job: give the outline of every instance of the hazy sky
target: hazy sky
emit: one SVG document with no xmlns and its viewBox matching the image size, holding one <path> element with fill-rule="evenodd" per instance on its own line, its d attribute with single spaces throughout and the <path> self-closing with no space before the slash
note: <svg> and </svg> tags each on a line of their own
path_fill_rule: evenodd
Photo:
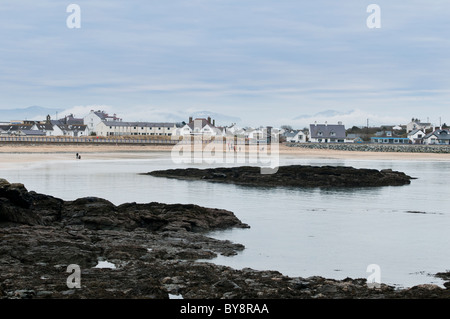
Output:
<svg viewBox="0 0 450 319">
<path fill-rule="evenodd" d="M 33 105 L 77 111 L 79 117 L 92 108 L 101 108 L 118 114 L 126 120 L 160 121 L 179 116 L 182 121 L 191 112 L 204 110 L 239 117 L 247 125 L 287 125 L 300 126 L 315 121 L 342 122 L 347 125 L 365 125 L 368 117 L 371 124 L 400 124 L 416 117 L 438 124 L 439 120 L 450 122 L 450 38 L 450 0 L 395 0 L 383 1 L 341 0 L 294 1 L 272 0 L 172 0 L 163 1 L 73 0 L 81 9 L 81 29 L 69 29 L 66 24 L 68 2 L 53 0 L 1 0 L 0 5 L 0 109 L 23 108 Z M 365 10 L 373 2 L 381 7 L 381 28 L 369 29 L 365 23 L 370 14 Z M 334 115 L 306 117 L 332 109 Z"/>
</svg>

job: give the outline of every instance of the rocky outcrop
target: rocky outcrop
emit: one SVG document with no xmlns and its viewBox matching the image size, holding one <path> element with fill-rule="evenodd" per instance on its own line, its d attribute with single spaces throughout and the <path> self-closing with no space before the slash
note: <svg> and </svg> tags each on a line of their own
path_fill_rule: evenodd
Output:
<svg viewBox="0 0 450 319">
<path fill-rule="evenodd" d="M 260 167 L 243 166 L 239 167 L 199 169 L 194 168 L 161 170 L 146 173 L 151 176 L 193 180 L 202 180 L 215 182 L 228 183 L 251 186 L 276 187 L 298 187 L 302 188 L 313 187 L 368 187 L 391 186 L 398 186 L 410 184 L 412 178 L 402 172 L 393 171 L 389 169 L 382 170 L 368 169 L 359 169 L 351 167 L 335 166 L 320 166 L 298 165 L 280 166 L 275 174 L 261 174 Z"/>
<path fill-rule="evenodd" d="M 115 298 L 127 299 L 136 298 L 168 299 L 170 294 L 180 295 L 184 298 L 230 298 L 237 299 L 252 298 L 306 298 L 310 299 L 333 298 L 450 298 L 450 290 L 431 285 L 423 285 L 403 290 L 382 284 L 377 288 L 368 288 L 365 279 L 332 280 L 317 276 L 305 278 L 290 278 L 276 271 L 259 271 L 248 268 L 240 270 L 205 262 L 219 254 L 230 256 L 244 249 L 242 245 L 208 237 L 204 231 L 234 227 L 248 228 L 230 211 L 200 207 L 195 205 L 169 205 L 158 203 L 141 204 L 131 203 L 116 206 L 103 199 L 92 197 L 69 201 L 27 191 L 23 185 L 12 184 L 0 179 L 0 298 L 8 299 L 43 298 L 88 298 L 92 299 Z M 75 264 L 81 268 L 80 280 L 81 288 L 70 288 L 67 284 L 68 266 Z M 99 268 L 101 262 L 108 262 L 112 268 Z M 441 278 L 448 278 L 449 274 L 441 273 Z"/>
</svg>

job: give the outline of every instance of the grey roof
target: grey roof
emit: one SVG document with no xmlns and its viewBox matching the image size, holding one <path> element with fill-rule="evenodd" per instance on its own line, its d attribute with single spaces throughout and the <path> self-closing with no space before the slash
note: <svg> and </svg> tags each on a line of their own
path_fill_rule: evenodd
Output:
<svg viewBox="0 0 450 319">
<path fill-rule="evenodd" d="M 82 125 L 84 124 L 84 120 L 82 119 L 71 117 L 70 116 L 57 120 L 51 120 L 51 124 L 56 125 L 66 125 L 64 124 L 71 125 Z"/>
<path fill-rule="evenodd" d="M 436 136 L 438 140 L 450 140 L 450 131 L 444 130 L 440 130 L 440 129 L 426 135 L 425 138 L 426 139 L 432 136 L 432 135 Z"/>
<path fill-rule="evenodd" d="M 288 138 L 292 138 L 296 136 L 299 132 L 303 133 L 302 131 L 298 130 L 292 130 L 294 131 L 289 131 L 284 133 L 284 136 Z"/>
<path fill-rule="evenodd" d="M 49 131 L 53 130 L 53 126 L 50 124 L 44 123 L 46 124 L 36 123 L 35 124 L 39 131 L 40 130 L 44 130 Z"/>
<path fill-rule="evenodd" d="M 123 126 L 130 127 L 134 126 L 139 127 L 172 127 L 176 126 L 176 123 L 162 122 L 133 122 L 113 121 L 105 121 L 107 122 L 102 122 L 107 126 Z"/>
<path fill-rule="evenodd" d="M 11 124 L 13 125 L 3 126 L 4 131 L 5 130 L 12 131 L 26 130 L 30 130 L 33 125 L 31 124 Z"/>
<path fill-rule="evenodd" d="M 84 131 L 86 129 L 87 125 L 81 125 L 75 124 L 77 125 L 67 124 L 60 124 L 56 125 L 62 130 L 65 131 L 76 131 L 74 130 L 81 131 L 79 130 Z"/>
<path fill-rule="evenodd" d="M 94 111 L 94 114 L 101 118 L 103 120 L 111 116 L 109 116 L 109 115 L 101 111 Z"/>
<path fill-rule="evenodd" d="M 413 135 L 420 131 L 421 132 L 423 133 L 424 132 L 420 129 L 414 129 L 416 130 L 412 130 L 409 134 L 408 132 L 408 136 L 412 136 Z"/>
<path fill-rule="evenodd" d="M 311 138 L 346 138 L 345 127 L 344 125 L 337 124 L 339 125 L 331 124 L 311 124 L 310 127 L 310 134 Z M 332 137 L 331 133 L 335 133 Z M 319 133 L 323 133 L 320 136 Z"/>
</svg>

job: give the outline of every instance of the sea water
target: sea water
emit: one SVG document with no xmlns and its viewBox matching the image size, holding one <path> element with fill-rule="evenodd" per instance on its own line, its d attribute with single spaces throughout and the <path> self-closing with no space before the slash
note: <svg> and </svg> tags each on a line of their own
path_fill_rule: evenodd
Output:
<svg viewBox="0 0 450 319">
<path fill-rule="evenodd" d="M 186 181 L 154 177 L 140 174 L 155 170 L 191 166 L 175 164 L 166 152 L 153 152 L 138 159 L 125 159 L 115 158 L 96 160 L 72 160 L 26 163 L 0 168 L 0 177 L 12 182 L 24 183 L 27 189 L 68 200 L 89 196 L 95 196 L 107 199 L 116 205 L 127 202 L 193 203 L 203 206 L 230 210 L 242 221 L 250 225 L 250 229 L 235 229 L 211 232 L 210 237 L 229 240 L 245 245 L 245 250 L 232 257 L 219 256 L 211 261 L 238 269 L 246 267 L 261 270 L 277 270 L 285 275 L 307 277 L 316 275 L 334 279 L 355 278 L 368 278 L 368 265 L 379 265 L 381 282 L 398 287 L 410 287 L 414 285 L 431 283 L 442 285 L 442 281 L 432 275 L 450 269 L 450 256 L 447 252 L 447 247 L 450 242 L 450 182 L 450 161 L 311 159 L 304 159 L 293 156 L 281 156 L 280 164 L 329 165 L 352 166 L 358 168 L 391 169 L 404 172 L 416 178 L 410 185 L 393 187 L 361 188 L 343 189 L 257 188 L 199 181 Z M 213 167 L 197 163 L 195 167 Z"/>
</svg>

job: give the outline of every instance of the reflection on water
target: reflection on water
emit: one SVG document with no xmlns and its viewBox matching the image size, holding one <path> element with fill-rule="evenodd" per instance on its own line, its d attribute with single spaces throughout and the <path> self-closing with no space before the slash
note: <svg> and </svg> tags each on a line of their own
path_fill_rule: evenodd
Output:
<svg viewBox="0 0 450 319">
<path fill-rule="evenodd" d="M 0 168 L 0 176 L 10 181 L 24 183 L 27 189 L 70 200 L 86 196 L 98 196 L 117 204 L 132 202 L 192 203 L 204 206 L 231 210 L 244 222 L 250 225 L 251 229 L 236 229 L 210 233 L 213 237 L 241 243 L 247 247 L 244 251 L 233 257 L 217 257 L 214 262 L 231 266 L 239 269 L 245 267 L 277 270 L 286 275 L 306 277 L 316 275 L 339 279 L 347 277 L 358 278 L 367 278 L 366 268 L 370 264 L 378 264 L 381 268 L 381 280 L 389 285 L 410 286 L 423 283 L 441 284 L 440 280 L 429 275 L 450 269 L 450 257 L 444 249 L 450 240 L 449 225 L 450 162 L 378 161 L 366 161 L 281 158 L 282 164 L 339 165 L 367 168 L 399 170 L 419 179 L 412 181 L 411 185 L 396 187 L 341 189 L 256 188 L 199 181 L 185 181 L 140 175 L 145 172 L 177 167 L 166 153 L 153 154 L 146 159 L 132 160 L 91 160 L 28 164 L 5 170 Z"/>
</svg>

